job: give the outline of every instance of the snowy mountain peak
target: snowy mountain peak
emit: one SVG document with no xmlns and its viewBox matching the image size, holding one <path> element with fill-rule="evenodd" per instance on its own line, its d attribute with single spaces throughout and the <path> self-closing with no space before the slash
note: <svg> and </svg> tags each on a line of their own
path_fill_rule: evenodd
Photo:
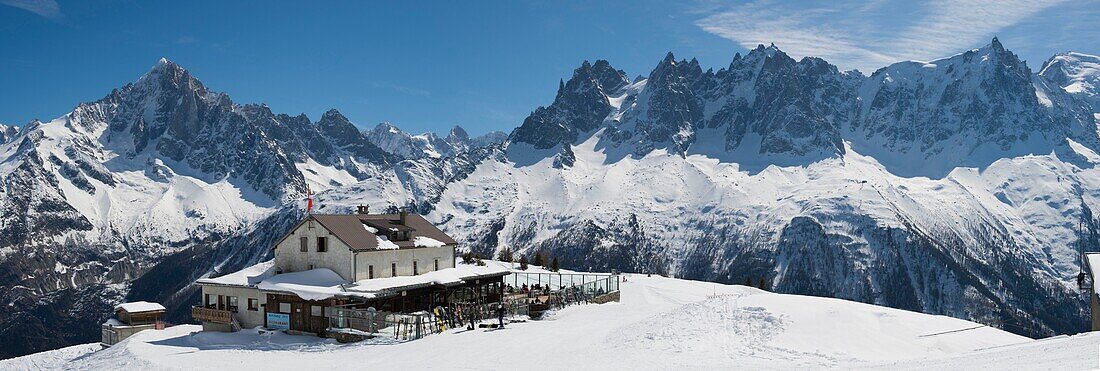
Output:
<svg viewBox="0 0 1100 371">
<path fill-rule="evenodd" d="M 500 143 L 505 139 L 502 132 L 492 132 L 480 137 L 471 138 L 464 128 L 458 125 L 453 126 L 445 137 L 441 137 L 435 133 L 430 132 L 414 135 L 405 132 L 390 122 L 383 122 L 364 132 L 366 139 L 387 152 L 401 158 L 410 159 L 432 158 L 436 159 L 458 155 L 479 147 Z"/>
<path fill-rule="evenodd" d="M 350 124 L 350 121 L 336 109 L 332 108 L 323 113 L 321 118 L 320 118 L 319 122 L 325 122 L 346 123 Z"/>
<path fill-rule="evenodd" d="M 465 129 L 458 125 L 454 125 L 448 133 L 447 138 L 449 140 L 461 141 L 465 141 L 469 140 L 469 136 Z"/>
<path fill-rule="evenodd" d="M 660 63 L 661 64 L 674 64 L 676 63 L 676 59 L 673 52 L 669 51 Z"/>
<path fill-rule="evenodd" d="M 175 63 L 165 58 L 161 58 L 150 70 L 134 84 L 139 86 L 146 85 L 151 85 L 155 88 L 184 89 L 193 91 L 200 94 L 204 94 L 208 93 L 202 82 L 192 76 L 187 70 Z"/>
<path fill-rule="evenodd" d="M 1089 104 L 1093 113 L 1100 119 L 1100 56 L 1074 52 L 1064 52 L 1053 56 L 1045 62 L 1038 75 L 1043 79 L 1052 83 L 1066 92 L 1084 101 Z"/>
<path fill-rule="evenodd" d="M 762 44 L 758 44 L 756 48 L 755 48 L 749 52 L 751 54 L 755 52 L 758 53 L 762 53 L 766 56 L 772 56 L 777 53 L 781 53 L 781 50 L 777 47 L 776 47 L 774 43 L 769 43 L 769 45 L 765 46 Z"/>
</svg>

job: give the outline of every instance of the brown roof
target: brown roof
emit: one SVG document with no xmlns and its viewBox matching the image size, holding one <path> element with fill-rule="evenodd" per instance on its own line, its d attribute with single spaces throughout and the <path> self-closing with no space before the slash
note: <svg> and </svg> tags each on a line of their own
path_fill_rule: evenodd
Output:
<svg viewBox="0 0 1100 371">
<path fill-rule="evenodd" d="M 455 240 L 441 231 L 420 215 L 411 213 L 406 215 L 406 223 L 402 226 L 399 214 L 312 214 L 307 216 L 302 223 L 312 219 L 317 221 L 325 228 L 354 251 L 375 250 L 378 245 L 377 236 L 369 231 L 364 227 L 367 225 L 380 231 L 400 230 L 411 231 L 408 241 L 400 241 L 390 240 L 401 248 L 415 248 L 414 243 L 416 236 L 424 236 L 441 242 L 448 245 L 456 244 Z"/>
</svg>

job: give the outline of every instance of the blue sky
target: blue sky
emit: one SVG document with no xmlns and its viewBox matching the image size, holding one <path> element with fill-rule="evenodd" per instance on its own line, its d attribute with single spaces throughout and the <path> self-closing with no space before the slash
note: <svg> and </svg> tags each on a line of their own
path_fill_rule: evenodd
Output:
<svg viewBox="0 0 1100 371">
<path fill-rule="evenodd" d="M 930 60 L 982 46 L 994 35 L 1036 69 L 1054 52 L 1071 50 L 1100 55 L 1100 1 L 967 1 L 955 2 L 859 1 L 805 2 L 613 1 L 592 3 L 530 1 L 502 2 L 319 2 L 310 6 L 286 2 L 188 1 L 184 2 L 0 0 L 0 122 L 10 124 L 57 117 L 71 110 L 77 103 L 99 99 L 115 88 L 137 79 L 162 56 L 177 62 L 214 90 L 226 92 L 238 103 L 268 103 L 276 112 L 305 113 L 315 119 L 328 108 L 337 108 L 362 128 L 388 120 L 410 132 L 443 131 L 458 123 L 475 135 L 492 130 L 511 131 L 535 107 L 551 103 L 560 78 L 567 78 L 582 60 L 606 59 L 630 76 L 646 75 L 668 50 L 683 58 L 696 57 L 706 67 L 720 68 L 749 46 L 772 42 L 793 56 L 819 55 L 844 69 L 858 68 L 866 74 L 895 60 Z"/>
</svg>

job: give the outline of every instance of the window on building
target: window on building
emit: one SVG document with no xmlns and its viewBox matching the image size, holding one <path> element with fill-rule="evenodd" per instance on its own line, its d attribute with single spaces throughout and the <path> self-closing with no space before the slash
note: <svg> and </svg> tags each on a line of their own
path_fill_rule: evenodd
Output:
<svg viewBox="0 0 1100 371">
<path fill-rule="evenodd" d="M 209 308 L 217 308 L 217 296 L 215 295 L 205 294 L 206 300 L 206 307 Z"/>
<path fill-rule="evenodd" d="M 320 252 L 326 252 L 327 250 L 327 238 L 325 237 L 317 237 L 317 251 Z"/>
<path fill-rule="evenodd" d="M 311 316 L 317 317 L 321 317 L 322 315 L 322 306 L 312 305 L 311 308 Z"/>
<path fill-rule="evenodd" d="M 237 313 L 238 311 L 238 297 L 234 296 L 228 296 L 228 303 L 227 310 L 232 311 L 230 312 Z"/>
<path fill-rule="evenodd" d="M 437 257 L 434 261 L 434 270 L 437 271 L 440 269 L 439 266 L 439 260 Z"/>
<path fill-rule="evenodd" d="M 373 265 L 368 265 L 368 279 L 373 279 L 374 277 L 374 270 Z"/>
<path fill-rule="evenodd" d="M 308 237 L 300 237 L 300 252 L 307 252 L 308 250 Z"/>
<path fill-rule="evenodd" d="M 391 264 L 391 276 L 397 276 L 397 266 L 396 262 L 392 263 Z"/>
<path fill-rule="evenodd" d="M 248 298 L 248 310 L 253 311 L 258 311 L 259 307 L 258 299 L 254 298 Z"/>
<path fill-rule="evenodd" d="M 413 263 L 413 275 L 418 275 L 418 262 L 414 260 Z"/>
<path fill-rule="evenodd" d="M 279 303 L 279 312 L 282 313 L 287 313 L 287 314 L 291 313 L 291 304 L 289 303 Z"/>
</svg>

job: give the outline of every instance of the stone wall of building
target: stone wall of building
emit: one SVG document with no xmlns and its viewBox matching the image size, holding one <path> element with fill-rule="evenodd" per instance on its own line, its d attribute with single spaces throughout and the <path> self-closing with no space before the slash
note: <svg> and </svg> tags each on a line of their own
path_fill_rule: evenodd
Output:
<svg viewBox="0 0 1100 371">
<path fill-rule="evenodd" d="M 353 254 L 350 248 L 333 235 L 318 222 L 310 220 L 303 223 L 286 238 L 276 246 L 275 257 L 275 266 L 284 273 L 304 271 L 314 268 L 329 268 L 346 280 L 350 281 L 354 280 Z M 326 237 L 327 243 L 327 251 L 318 253 L 317 248 L 318 237 Z M 307 252 L 300 252 L 300 240 L 303 236 L 307 238 Z"/>
<path fill-rule="evenodd" d="M 355 280 L 370 279 L 369 273 L 372 266 L 374 271 L 373 278 L 382 278 L 394 276 L 391 265 L 396 263 L 396 276 L 409 276 L 414 275 L 413 262 L 416 262 L 418 274 L 422 274 L 435 270 L 435 262 L 438 261 L 440 270 L 455 267 L 455 246 L 445 246 L 437 248 L 418 248 L 394 250 L 382 250 L 361 252 L 357 253 L 355 265 L 356 271 Z"/>
</svg>

